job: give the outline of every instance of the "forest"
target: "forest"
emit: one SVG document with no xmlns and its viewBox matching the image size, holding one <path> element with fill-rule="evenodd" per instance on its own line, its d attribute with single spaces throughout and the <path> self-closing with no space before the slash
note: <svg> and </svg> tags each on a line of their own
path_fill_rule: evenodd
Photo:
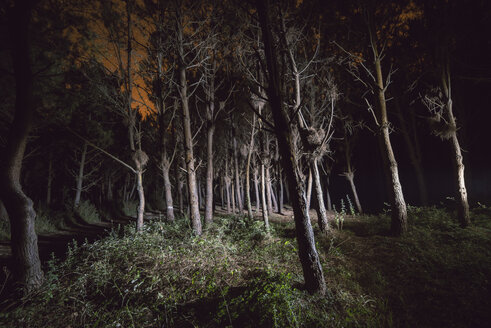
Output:
<svg viewBox="0 0 491 328">
<path fill-rule="evenodd" d="M 491 61 L 491 2 L 484 0 L 245 0 L 3 0 L 0 9 L 0 131 L 0 327 L 487 327 L 491 321 L 491 164 L 488 150 L 491 139 Z"/>
</svg>

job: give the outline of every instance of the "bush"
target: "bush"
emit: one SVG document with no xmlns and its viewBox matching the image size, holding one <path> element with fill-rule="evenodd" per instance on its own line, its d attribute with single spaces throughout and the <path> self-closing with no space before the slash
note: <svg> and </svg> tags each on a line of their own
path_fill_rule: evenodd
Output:
<svg viewBox="0 0 491 328">
<path fill-rule="evenodd" d="M 76 212 L 85 222 L 90 223 L 95 223 L 100 222 L 100 216 L 98 211 L 96 207 L 90 201 L 86 200 L 82 200 L 79 204 L 79 205 L 75 210 Z"/>
</svg>

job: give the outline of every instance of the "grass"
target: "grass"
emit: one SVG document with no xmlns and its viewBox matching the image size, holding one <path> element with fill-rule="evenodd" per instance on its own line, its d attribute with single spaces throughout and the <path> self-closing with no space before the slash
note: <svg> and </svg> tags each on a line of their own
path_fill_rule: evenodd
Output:
<svg viewBox="0 0 491 328">
<path fill-rule="evenodd" d="M 387 215 L 346 217 L 343 230 L 335 230 L 326 235 L 317 234 L 316 240 L 329 290 L 326 296 L 310 295 L 302 289 L 302 276 L 292 222 L 273 220 L 270 236 L 265 233 L 261 222 L 229 216 L 216 218 L 214 223 L 201 238 L 193 236 L 186 220 L 182 219 L 173 224 L 156 221 L 146 225 L 144 233 L 134 234 L 133 228 L 125 227 L 123 235 L 114 233 L 92 244 L 71 245 L 65 261 L 50 260 L 46 273 L 46 283 L 38 293 L 25 298 L 21 304 L 5 303 L 6 310 L 0 314 L 0 326 L 37 327 L 339 327 L 485 327 L 491 318 L 487 310 L 491 307 L 489 278 L 491 274 L 491 210 L 474 211 L 474 226 L 463 230 L 458 227 L 451 213 L 435 208 L 409 208 L 410 232 L 399 240 L 388 236 L 389 223 Z"/>
</svg>

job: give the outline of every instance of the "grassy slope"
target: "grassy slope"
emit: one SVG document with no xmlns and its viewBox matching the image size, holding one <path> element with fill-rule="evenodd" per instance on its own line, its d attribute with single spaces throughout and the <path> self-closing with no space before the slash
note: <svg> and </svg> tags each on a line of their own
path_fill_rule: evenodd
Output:
<svg viewBox="0 0 491 328">
<path fill-rule="evenodd" d="M 389 224 L 386 216 L 346 218 L 343 231 L 337 230 L 328 235 L 318 235 L 317 242 L 330 292 L 325 296 L 312 296 L 301 290 L 302 275 L 297 255 L 292 222 L 275 220 L 271 237 L 265 236 L 261 222 L 252 222 L 230 217 L 216 218 L 216 224 L 201 238 L 194 238 L 183 220 L 176 224 L 156 223 L 149 225 L 146 232 L 135 236 L 130 230 L 123 236 L 112 235 L 93 244 L 72 247 L 64 263 L 51 262 L 46 285 L 40 293 L 25 299 L 23 304 L 4 304 L 10 307 L 0 315 L 0 326 L 35 327 L 191 327 L 240 326 L 259 327 L 282 326 L 330 327 L 369 326 L 444 327 L 486 326 L 491 318 L 487 311 L 491 306 L 490 292 L 491 262 L 491 212 L 486 208 L 475 214 L 474 226 L 464 230 L 457 227 L 448 213 L 441 210 L 412 208 L 410 212 L 410 233 L 405 237 L 397 239 L 385 235 Z"/>
</svg>

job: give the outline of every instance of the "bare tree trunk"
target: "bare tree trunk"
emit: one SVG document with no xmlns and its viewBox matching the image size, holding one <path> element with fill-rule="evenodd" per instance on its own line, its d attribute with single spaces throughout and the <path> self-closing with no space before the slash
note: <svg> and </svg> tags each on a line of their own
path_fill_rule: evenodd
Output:
<svg viewBox="0 0 491 328">
<path fill-rule="evenodd" d="M 230 178 L 226 177 L 225 180 L 226 188 L 227 206 L 227 213 L 231 213 L 231 201 L 230 184 Z"/>
<path fill-rule="evenodd" d="M 373 22 L 369 19 L 368 28 L 370 37 L 371 47 L 373 53 L 374 59 L 377 88 L 377 92 L 380 114 L 380 127 L 382 131 L 383 155 L 385 157 L 386 169 L 390 174 L 390 179 L 391 207 L 392 211 L 391 216 L 391 230 L 392 234 L 398 236 L 407 232 L 407 209 L 403 194 L 402 187 L 400 183 L 397 163 L 393 151 L 390 138 L 389 123 L 387 113 L 384 80 L 382 75 L 381 60 L 376 43 Z"/>
<path fill-rule="evenodd" d="M 253 217 L 252 207 L 250 193 L 250 172 L 251 160 L 252 154 L 254 147 L 255 127 L 256 119 L 255 113 L 253 116 L 253 122 L 252 126 L 251 137 L 249 145 L 248 152 L 246 167 L 246 185 L 245 189 L 246 197 L 246 201 L 249 220 L 250 219 L 254 218 Z"/>
<path fill-rule="evenodd" d="M 143 170 L 140 164 L 137 167 L 137 171 L 136 175 L 137 179 L 137 189 L 139 198 L 139 202 L 137 212 L 137 231 L 142 231 L 144 222 L 144 217 L 145 199 L 143 185 L 143 176 L 142 178 Z"/>
<path fill-rule="evenodd" d="M 164 158 L 162 168 L 162 174 L 164 182 L 164 187 L 166 203 L 166 214 L 167 220 L 172 221 L 176 220 L 175 219 L 173 203 L 172 190 L 172 186 L 169 175 L 170 168 L 170 164 L 168 160 Z"/>
<path fill-rule="evenodd" d="M 233 182 L 231 178 L 231 193 L 232 207 L 232 211 L 235 215 L 236 213 L 236 198 L 235 191 L 234 180 Z"/>
<path fill-rule="evenodd" d="M 311 293 L 318 292 L 322 294 L 326 293 L 326 286 L 320 261 L 315 245 L 314 235 L 306 205 L 304 195 L 304 186 L 298 165 L 298 161 L 295 149 L 292 127 L 289 123 L 290 119 L 284 107 L 280 92 L 281 88 L 279 84 L 281 79 L 271 33 L 273 29 L 269 21 L 268 13 L 267 9 L 268 1 L 257 0 L 255 5 L 257 6 L 264 45 L 269 78 L 268 97 L 272 112 L 275 125 L 275 130 L 278 140 L 283 165 L 289 184 L 296 228 L 296 235 L 299 248 L 299 256 L 302 266 L 306 289 Z"/>
<path fill-rule="evenodd" d="M 237 203 L 238 211 L 241 215 L 243 210 L 243 205 L 241 197 L 240 189 L 240 185 L 239 164 L 239 159 L 237 147 L 237 141 L 235 127 L 232 128 L 233 134 L 233 153 L 234 159 L 235 181 L 235 191 L 237 198 Z"/>
<path fill-rule="evenodd" d="M 80 161 L 79 170 L 76 180 L 76 192 L 74 202 L 74 207 L 76 208 L 79 206 L 80 202 L 84 176 L 84 170 L 87 151 L 88 146 L 87 142 L 84 142 L 82 149 L 81 157 Z"/>
<path fill-rule="evenodd" d="M 385 95 L 380 59 L 377 54 L 375 62 L 376 72 L 378 87 L 378 96 L 381 115 L 381 125 L 384 151 L 384 155 L 388 161 L 391 180 L 391 206 L 392 210 L 391 231 L 394 235 L 401 235 L 407 232 L 407 211 L 402 189 L 399 179 L 398 168 L 397 163 L 392 148 L 390 139 L 389 124 L 387 115 Z"/>
<path fill-rule="evenodd" d="M 317 199 L 318 204 L 317 209 L 318 222 L 319 228 L 321 232 L 326 232 L 329 228 L 328 223 L 327 214 L 324 203 L 322 187 L 320 177 L 320 173 L 319 173 L 317 160 L 314 160 L 312 164 L 315 187 Z"/>
<path fill-rule="evenodd" d="M 39 257 L 37 238 L 34 225 L 36 214 L 34 210 L 32 200 L 23 193 L 20 181 L 21 168 L 28 136 L 31 127 L 33 111 L 32 77 L 30 60 L 29 29 L 31 16 L 32 2 L 28 1 L 20 2 L 19 0 L 9 14 L 9 27 L 12 43 L 12 57 L 16 90 L 14 119 L 10 128 L 6 148 L 3 154 L 2 167 L 0 171 L 0 196 L 6 208 L 10 222 L 11 232 L 11 242 L 13 269 L 13 277 L 23 288 L 26 294 L 38 288 L 44 280 Z"/>
<path fill-rule="evenodd" d="M 223 177 L 220 177 L 220 187 L 219 185 L 220 191 L 221 205 L 221 209 L 223 210 L 225 209 L 224 190 L 224 184 Z"/>
<path fill-rule="evenodd" d="M 266 230 L 267 231 L 269 231 L 269 225 L 268 208 L 266 202 L 266 196 L 265 169 L 265 165 L 261 163 L 261 188 L 262 208 L 262 215 Z"/>
<path fill-rule="evenodd" d="M 187 93 L 187 87 L 186 68 L 184 65 L 184 54 L 182 34 L 182 25 L 178 23 L 178 38 L 180 62 L 179 73 L 179 93 L 181 98 L 182 110 L 182 117 L 184 132 L 185 154 L 186 171 L 187 175 L 187 182 L 189 195 L 188 202 L 189 200 L 191 223 L 193 231 L 196 235 L 201 235 L 202 229 L 200 214 L 199 210 L 198 195 L 196 181 L 195 162 L 193 150 L 193 143 L 191 129 L 191 121 L 189 107 L 189 99 Z"/>
<path fill-rule="evenodd" d="M 278 213 L 278 204 L 274 186 L 270 180 L 270 184 L 269 185 L 272 202 L 273 213 L 274 212 Z"/>
<path fill-rule="evenodd" d="M 346 178 L 350 184 L 350 185 L 353 195 L 355 202 L 355 203 L 357 210 L 359 213 L 363 213 L 360 201 L 359 200 L 355 184 L 354 183 L 354 172 L 346 172 L 345 174 Z"/>
<path fill-rule="evenodd" d="M 51 203 L 52 190 L 53 172 L 53 150 L 51 149 L 50 148 L 49 157 L 48 171 L 47 184 L 46 204 L 49 207 Z"/>
<path fill-rule="evenodd" d="M 444 66 L 442 73 L 442 84 L 446 99 L 446 114 L 448 123 L 452 130 L 450 139 L 453 152 L 452 160 L 453 160 L 456 179 L 457 191 L 456 189 L 458 219 L 462 228 L 470 225 L 470 216 L 464 174 L 465 166 L 464 168 L 463 158 L 457 134 L 457 129 L 456 120 L 453 111 L 452 93 L 449 64 L 447 60 L 446 66 Z"/>
<path fill-rule="evenodd" d="M 214 204 L 213 195 L 213 177 L 214 173 L 213 162 L 213 138 L 214 134 L 215 126 L 212 122 L 209 122 L 207 133 L 207 162 L 206 185 L 206 191 L 205 214 L 205 225 L 210 225 L 213 220 L 213 202 Z"/>
<path fill-rule="evenodd" d="M 309 168 L 309 172 L 307 186 L 307 196 L 306 194 L 307 199 L 306 201 L 307 211 L 311 210 L 310 209 L 311 200 L 312 188 L 313 179 L 312 172 L 311 168 Z"/>
<path fill-rule="evenodd" d="M 258 170 L 256 166 L 254 169 L 254 185 L 255 191 L 256 209 L 255 207 L 256 214 L 259 214 L 260 209 L 261 205 L 260 205 L 261 203 L 259 194 L 259 190 L 258 183 L 259 185 L 258 178 Z"/>
<path fill-rule="evenodd" d="M 283 179 L 280 165 L 278 165 L 278 172 L 279 188 L 278 195 L 279 193 L 278 199 L 279 197 L 278 205 L 279 209 L 278 213 L 281 214 L 283 214 L 282 209 L 283 211 L 284 205 L 284 194 Z"/>
</svg>

